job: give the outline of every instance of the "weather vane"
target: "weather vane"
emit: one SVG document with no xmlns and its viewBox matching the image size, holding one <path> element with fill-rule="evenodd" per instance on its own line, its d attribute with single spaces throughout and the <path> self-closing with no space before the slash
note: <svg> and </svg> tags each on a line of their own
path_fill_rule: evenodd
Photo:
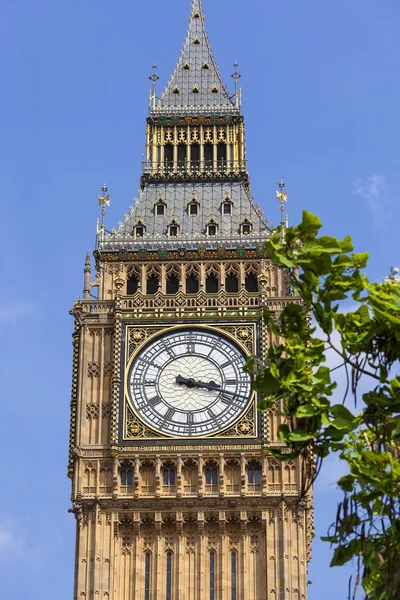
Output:
<svg viewBox="0 0 400 600">
<path fill-rule="evenodd" d="M 151 97 L 152 107 L 155 108 L 156 98 L 156 90 L 157 82 L 160 78 L 157 74 L 157 66 L 155 62 L 152 68 L 153 68 L 153 73 L 149 78 L 149 79 L 152 83 L 152 88 Z"/>
<path fill-rule="evenodd" d="M 235 72 L 230 76 L 234 79 L 235 85 L 235 89 L 236 107 L 239 107 L 239 89 L 238 85 L 239 83 L 239 79 L 243 76 L 238 72 L 238 68 L 239 64 L 236 60 L 233 66 L 235 67 Z"/>
<path fill-rule="evenodd" d="M 104 184 L 102 188 L 102 194 L 104 195 L 98 195 L 99 204 L 102 208 L 101 215 L 101 225 L 100 232 L 98 229 L 97 234 L 101 233 L 101 241 L 104 242 L 105 226 L 104 222 L 104 218 L 106 213 L 106 206 L 110 206 L 110 197 L 111 196 L 107 195 L 108 189 L 106 184 Z"/>
<path fill-rule="evenodd" d="M 276 191 L 277 200 L 280 204 L 281 216 L 281 239 L 284 239 L 285 219 L 284 215 L 285 207 L 285 202 L 286 204 L 288 198 L 288 194 L 285 190 L 285 184 L 282 179 L 281 179 L 278 185 L 280 191 Z"/>
</svg>

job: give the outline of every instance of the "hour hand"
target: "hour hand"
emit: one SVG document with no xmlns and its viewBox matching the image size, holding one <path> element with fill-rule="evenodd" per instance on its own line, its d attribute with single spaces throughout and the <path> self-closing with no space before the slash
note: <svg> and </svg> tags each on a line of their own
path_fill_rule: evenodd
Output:
<svg viewBox="0 0 400 600">
<path fill-rule="evenodd" d="M 185 378 L 180 375 L 176 376 L 176 383 L 180 385 L 185 385 L 190 388 L 201 388 L 213 391 L 220 391 L 221 386 L 216 383 L 212 381 L 207 384 L 207 383 Z"/>
</svg>

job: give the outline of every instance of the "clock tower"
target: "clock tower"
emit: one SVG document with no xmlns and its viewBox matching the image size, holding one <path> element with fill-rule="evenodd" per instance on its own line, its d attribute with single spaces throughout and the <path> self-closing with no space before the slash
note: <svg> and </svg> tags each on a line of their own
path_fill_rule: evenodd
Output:
<svg viewBox="0 0 400 600">
<path fill-rule="evenodd" d="M 85 262 L 83 299 L 74 305 L 73 372 L 69 474 L 72 480 L 72 499 L 77 529 L 74 600 L 104 598 L 115 600 L 298 600 L 307 598 L 307 570 L 312 534 L 312 498 L 300 498 L 301 484 L 308 466 L 296 461 L 278 463 L 269 452 L 281 444 L 276 431 L 282 417 L 280 405 L 268 414 L 259 413 L 250 375 L 242 371 L 248 357 L 255 353 L 262 359 L 274 339 L 261 320 L 264 307 L 278 316 L 288 302 L 301 302 L 291 294 L 286 273 L 274 266 L 264 250 L 271 229 L 250 193 L 238 80 L 240 76 L 235 65 L 235 93 L 230 95 L 218 70 L 207 35 L 201 0 L 193 0 L 186 40 L 177 65 L 161 98 L 156 95 L 157 72 L 152 75 L 153 87 L 146 127 L 146 150 L 139 195 L 115 230 L 105 231 L 104 216 L 109 199 L 105 185 L 99 198 L 104 218 L 98 231 L 93 278 L 89 255 Z"/>
</svg>

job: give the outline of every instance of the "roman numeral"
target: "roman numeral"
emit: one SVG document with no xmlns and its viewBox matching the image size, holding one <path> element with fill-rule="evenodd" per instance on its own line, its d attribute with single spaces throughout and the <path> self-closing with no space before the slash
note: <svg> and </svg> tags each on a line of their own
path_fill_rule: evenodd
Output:
<svg viewBox="0 0 400 600">
<path fill-rule="evenodd" d="M 236 383 L 238 382 L 234 379 L 231 379 L 226 381 L 226 385 L 231 386 L 238 384 Z"/>
<path fill-rule="evenodd" d="M 161 398 L 158 396 L 156 396 L 151 399 L 148 400 L 149 404 L 154 407 L 155 406 L 161 402 Z"/>
<path fill-rule="evenodd" d="M 164 420 L 172 420 L 173 417 L 176 411 L 174 409 L 170 408 L 165 415 Z"/>
<path fill-rule="evenodd" d="M 156 385 L 156 381 L 154 380 L 146 380 L 144 385 L 147 387 L 151 386 L 155 386 Z"/>
<path fill-rule="evenodd" d="M 231 361 L 228 361 L 223 364 L 221 365 L 220 366 L 221 369 L 227 368 L 226 367 L 231 365 Z"/>
</svg>

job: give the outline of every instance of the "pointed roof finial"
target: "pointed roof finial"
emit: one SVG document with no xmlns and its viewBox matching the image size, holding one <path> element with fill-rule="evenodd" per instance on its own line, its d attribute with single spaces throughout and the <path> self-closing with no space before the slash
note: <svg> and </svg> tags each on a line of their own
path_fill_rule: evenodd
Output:
<svg viewBox="0 0 400 600">
<path fill-rule="evenodd" d="M 282 178 L 278 184 L 280 191 L 276 192 L 278 202 L 280 203 L 281 217 L 281 240 L 283 241 L 285 237 L 285 218 L 284 214 L 285 208 L 285 204 L 288 198 L 288 193 L 285 189 L 285 184 Z"/>
<path fill-rule="evenodd" d="M 238 67 L 239 65 L 237 59 L 234 64 L 235 72 L 230 76 L 234 79 L 235 85 L 235 91 L 236 107 L 239 108 L 240 106 L 240 97 L 238 83 L 239 85 L 239 80 L 242 76 L 238 71 Z"/>
<path fill-rule="evenodd" d="M 156 104 L 156 90 L 157 82 L 160 78 L 157 74 L 157 66 L 155 62 L 152 67 L 153 71 L 153 72 L 149 79 L 152 83 L 151 102 L 151 107 L 154 108 Z"/>
<path fill-rule="evenodd" d="M 105 232 L 105 228 L 104 219 L 106 212 L 106 206 L 110 206 L 110 197 L 111 196 L 107 195 L 108 189 L 106 184 L 104 184 L 102 188 L 102 194 L 104 195 L 99 195 L 98 198 L 99 204 L 102 208 L 101 215 L 101 227 L 99 232 L 97 233 L 101 235 L 101 241 L 104 242 Z"/>
</svg>

